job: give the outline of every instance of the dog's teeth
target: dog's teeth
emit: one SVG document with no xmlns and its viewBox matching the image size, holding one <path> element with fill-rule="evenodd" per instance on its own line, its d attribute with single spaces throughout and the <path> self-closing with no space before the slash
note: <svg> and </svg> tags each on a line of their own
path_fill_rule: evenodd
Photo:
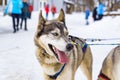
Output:
<svg viewBox="0 0 120 80">
<path fill-rule="evenodd" d="M 66 52 L 65 55 L 68 55 Z"/>
<path fill-rule="evenodd" d="M 53 50 L 55 50 L 55 47 L 53 47 Z"/>
</svg>

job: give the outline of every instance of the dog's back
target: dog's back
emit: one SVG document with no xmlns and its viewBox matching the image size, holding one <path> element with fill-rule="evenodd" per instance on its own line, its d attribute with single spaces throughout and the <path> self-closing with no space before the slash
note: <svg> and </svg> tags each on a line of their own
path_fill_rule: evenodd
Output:
<svg viewBox="0 0 120 80">
<path fill-rule="evenodd" d="M 119 46 L 115 48 L 113 56 L 113 71 L 112 69 L 113 75 L 113 79 L 116 80 L 120 80 L 120 46 Z"/>
</svg>

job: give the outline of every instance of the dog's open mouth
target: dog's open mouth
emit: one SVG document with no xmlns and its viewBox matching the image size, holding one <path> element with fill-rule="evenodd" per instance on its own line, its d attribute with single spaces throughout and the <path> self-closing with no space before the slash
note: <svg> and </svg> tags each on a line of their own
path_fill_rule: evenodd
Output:
<svg viewBox="0 0 120 80">
<path fill-rule="evenodd" d="M 49 44 L 49 48 L 52 50 L 59 62 L 65 64 L 63 63 L 68 63 L 69 60 L 65 52 L 59 50 L 55 47 L 53 45 Z"/>
</svg>

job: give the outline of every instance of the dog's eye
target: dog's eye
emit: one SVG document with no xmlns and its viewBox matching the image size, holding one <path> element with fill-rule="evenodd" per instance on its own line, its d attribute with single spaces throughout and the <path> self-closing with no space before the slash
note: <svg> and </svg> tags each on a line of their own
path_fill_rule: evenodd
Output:
<svg viewBox="0 0 120 80">
<path fill-rule="evenodd" d="M 57 33 L 52 33 L 52 35 L 56 36 L 60 35 Z"/>
</svg>

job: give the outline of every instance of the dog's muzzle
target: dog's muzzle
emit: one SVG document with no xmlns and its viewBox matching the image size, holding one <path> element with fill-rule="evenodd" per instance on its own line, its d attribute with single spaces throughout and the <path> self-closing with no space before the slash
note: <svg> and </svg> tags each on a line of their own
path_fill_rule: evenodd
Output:
<svg viewBox="0 0 120 80">
<path fill-rule="evenodd" d="M 54 54 L 56 58 L 57 58 L 60 63 L 64 64 L 69 62 L 68 53 L 70 51 L 73 49 L 73 45 L 70 43 L 69 42 L 66 46 L 66 50 L 67 52 L 62 51 L 56 48 L 54 45 L 48 44 L 49 47 Z"/>
</svg>

